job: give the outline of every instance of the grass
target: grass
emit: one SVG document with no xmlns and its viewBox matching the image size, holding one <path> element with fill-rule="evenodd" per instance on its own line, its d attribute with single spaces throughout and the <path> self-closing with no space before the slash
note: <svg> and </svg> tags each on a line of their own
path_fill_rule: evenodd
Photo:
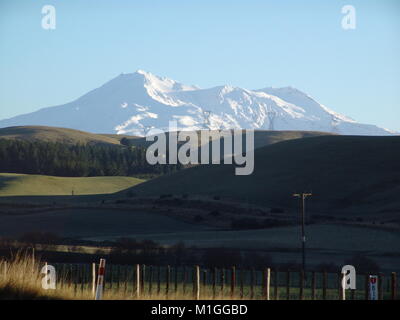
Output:
<svg viewBox="0 0 400 320">
<path fill-rule="evenodd" d="M 115 193 L 143 182 L 144 180 L 131 177 L 114 176 L 112 177 L 59 177 L 40 175 L 17 174 L 7 173 L 0 173 L 0 196 L 31 196 L 38 195 L 42 196 L 57 195 L 72 195 L 70 194 L 79 195 L 104 194 Z"/>
<path fill-rule="evenodd" d="M 109 135 L 111 136 L 90 133 L 78 130 L 65 128 L 42 126 L 16 126 L 14 127 L 0 128 L 0 138 L 4 139 L 32 141 L 55 142 L 70 144 L 103 144 L 120 145 L 120 140 L 117 136 Z"/>
</svg>

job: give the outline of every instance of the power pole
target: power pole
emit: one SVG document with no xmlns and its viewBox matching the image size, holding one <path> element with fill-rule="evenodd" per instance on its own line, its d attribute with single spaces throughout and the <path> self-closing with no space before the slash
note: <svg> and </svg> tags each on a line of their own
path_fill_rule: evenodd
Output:
<svg viewBox="0 0 400 320">
<path fill-rule="evenodd" d="M 303 274 L 305 274 L 306 265 L 305 258 L 306 260 L 305 253 L 305 246 L 306 242 L 305 229 L 305 201 L 306 197 L 311 196 L 312 196 L 312 193 L 306 193 L 302 192 L 304 193 L 296 193 L 292 196 L 300 198 L 300 205 L 301 221 L 302 219 L 301 226 L 301 232 L 302 240 L 301 238 L 302 246 L 302 266 Z"/>
</svg>

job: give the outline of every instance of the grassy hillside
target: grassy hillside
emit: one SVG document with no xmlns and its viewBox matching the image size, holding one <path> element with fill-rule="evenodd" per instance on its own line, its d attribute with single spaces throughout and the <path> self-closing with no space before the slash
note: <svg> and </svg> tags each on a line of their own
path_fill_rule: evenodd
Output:
<svg viewBox="0 0 400 320">
<path fill-rule="evenodd" d="M 127 188 L 143 182 L 143 180 L 131 177 L 121 177 L 117 176 L 109 177 L 58 177 L 38 175 L 12 174 L 6 173 L 0 173 L 0 196 L 15 196 L 38 195 L 71 195 L 73 190 L 75 195 L 113 193 Z"/>
<path fill-rule="evenodd" d="M 331 133 L 312 131 L 276 131 L 256 130 L 254 134 L 255 139 L 254 142 L 255 148 L 258 148 L 275 143 L 283 141 L 311 137 L 326 135 L 332 135 Z M 147 139 L 143 137 L 127 137 L 126 141 L 133 146 L 139 146 L 144 147 L 148 146 L 154 142 L 145 140 Z M 197 131 L 199 139 L 200 144 L 200 131 Z M 213 131 L 211 132 L 215 133 L 218 131 Z M 185 142 L 180 142 L 181 145 Z M 113 136 L 112 134 L 107 136 Z M 167 139 L 168 142 L 168 136 Z"/>
<path fill-rule="evenodd" d="M 31 141 L 35 141 L 56 142 L 70 144 L 103 144 L 120 145 L 120 142 L 117 136 L 111 135 L 110 136 L 90 133 L 72 129 L 41 126 L 20 126 L 14 127 L 0 128 L 0 139 L 13 139 Z"/>
<path fill-rule="evenodd" d="M 314 195 L 309 205 L 316 210 L 336 211 L 383 212 L 400 212 L 400 137 L 332 136 L 322 136 L 303 139 L 286 141 L 270 145 L 256 150 L 255 155 L 255 170 L 251 176 L 235 176 L 233 165 L 204 165 L 188 169 L 169 176 L 164 176 L 147 182 L 133 188 L 135 193 L 145 195 L 172 194 L 179 195 L 183 194 L 216 195 L 232 199 L 285 207 L 294 207 L 298 205 L 291 195 L 296 191 L 312 191 Z"/>
<path fill-rule="evenodd" d="M 120 145 L 121 141 L 124 137 L 125 142 L 133 146 L 138 146 L 145 147 L 153 143 L 152 141 L 146 141 L 145 137 L 111 134 L 95 134 L 72 129 L 64 128 L 41 126 L 20 126 L 14 127 L 0 128 L 0 139 L 11 139 L 31 141 L 59 142 L 69 144 L 105 144 Z M 255 147 L 257 148 L 282 141 L 310 137 L 325 135 L 331 135 L 330 133 L 309 131 L 273 131 L 257 130 L 255 133 Z"/>
</svg>

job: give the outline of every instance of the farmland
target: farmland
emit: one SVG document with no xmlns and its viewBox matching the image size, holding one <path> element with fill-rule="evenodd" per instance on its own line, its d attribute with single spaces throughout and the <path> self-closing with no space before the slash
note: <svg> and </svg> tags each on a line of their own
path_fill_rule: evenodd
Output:
<svg viewBox="0 0 400 320">
<path fill-rule="evenodd" d="M 12 174 L 10 173 L 0 173 L 0 196 L 23 196 L 28 195 L 32 196 L 37 195 L 43 196 L 54 195 L 76 195 L 103 194 L 114 193 L 143 182 L 143 180 L 132 177 L 57 177 L 41 175 Z"/>
</svg>

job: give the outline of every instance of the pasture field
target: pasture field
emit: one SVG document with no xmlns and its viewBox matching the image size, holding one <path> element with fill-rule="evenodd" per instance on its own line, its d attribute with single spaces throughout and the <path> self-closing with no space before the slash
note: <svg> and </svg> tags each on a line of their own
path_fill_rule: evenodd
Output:
<svg viewBox="0 0 400 320">
<path fill-rule="evenodd" d="M 45 232 L 49 231 L 63 237 L 104 239 L 108 237 L 112 237 L 116 238 L 141 235 L 150 240 L 151 234 L 158 233 L 176 233 L 184 230 L 188 232 L 194 232 L 208 229 L 205 226 L 185 223 L 179 220 L 162 215 L 131 210 L 95 209 L 88 208 L 72 209 L 66 208 L 61 210 L 50 210 L 34 214 L 0 215 L 0 234 L 6 236 L 15 236 L 30 232 Z"/>
<path fill-rule="evenodd" d="M 82 195 L 107 194 L 114 193 L 133 186 L 143 182 L 143 180 L 132 177 L 113 176 L 105 177 L 61 177 L 38 175 L 17 174 L 9 173 L 0 173 L 0 196 L 28 196 L 73 195 Z"/>
</svg>

